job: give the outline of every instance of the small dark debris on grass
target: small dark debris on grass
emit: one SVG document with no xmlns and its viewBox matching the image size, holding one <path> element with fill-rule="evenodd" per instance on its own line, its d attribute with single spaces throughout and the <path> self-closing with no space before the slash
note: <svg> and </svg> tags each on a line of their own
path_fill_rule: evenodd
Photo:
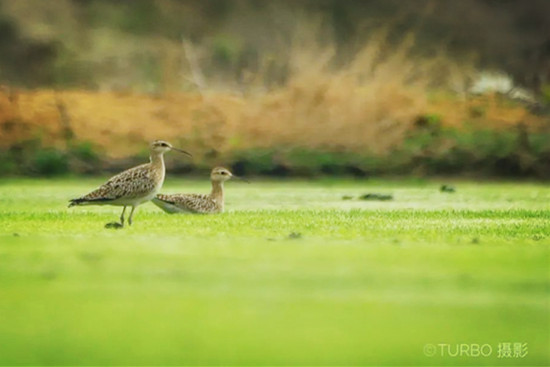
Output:
<svg viewBox="0 0 550 367">
<path fill-rule="evenodd" d="M 353 198 L 353 196 L 349 195 L 344 195 L 343 197 L 342 195 L 342 200 L 352 200 Z"/>
<path fill-rule="evenodd" d="M 298 232 L 291 232 L 287 237 L 287 239 L 298 239 L 302 238 L 302 234 Z"/>
<path fill-rule="evenodd" d="M 20 237 L 20 234 L 18 233 L 13 233 L 13 237 Z"/>
<path fill-rule="evenodd" d="M 476 237 L 472 239 L 471 242 L 473 244 L 478 244 L 480 243 L 480 239 L 477 237 Z"/>
<path fill-rule="evenodd" d="M 454 187 L 450 185 L 445 184 L 441 186 L 440 189 L 441 192 L 450 193 L 454 193 L 456 191 L 455 187 Z"/>
<path fill-rule="evenodd" d="M 382 201 L 388 201 L 393 200 L 393 195 L 389 194 L 369 193 L 368 193 L 358 197 L 362 200 Z"/>
<path fill-rule="evenodd" d="M 109 229 L 122 229 L 123 227 L 123 225 L 117 222 L 111 222 L 113 223 L 109 223 L 105 224 L 104 228 Z"/>
</svg>

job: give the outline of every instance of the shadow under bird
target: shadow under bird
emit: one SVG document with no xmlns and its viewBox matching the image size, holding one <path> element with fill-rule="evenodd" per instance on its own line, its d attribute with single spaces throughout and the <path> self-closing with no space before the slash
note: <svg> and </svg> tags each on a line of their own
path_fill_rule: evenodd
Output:
<svg viewBox="0 0 550 367">
<path fill-rule="evenodd" d="M 160 194 L 155 197 L 152 202 L 166 212 L 171 214 L 176 213 L 201 213 L 205 214 L 214 213 L 220 213 L 224 211 L 224 182 L 232 178 L 239 179 L 248 183 L 248 181 L 232 174 L 228 169 L 221 167 L 217 167 L 212 170 L 210 175 L 212 186 L 211 194 L 174 194 L 170 195 Z"/>
<path fill-rule="evenodd" d="M 134 211 L 136 207 L 150 200 L 155 197 L 163 185 L 165 174 L 164 153 L 173 150 L 182 153 L 191 157 L 191 154 L 183 150 L 173 147 L 170 143 L 160 140 L 156 140 L 150 144 L 150 162 L 131 168 L 120 173 L 111 178 L 97 189 L 79 198 L 70 200 L 69 207 L 80 205 L 112 205 L 124 207 L 120 218 L 120 222 L 115 222 L 106 224 L 105 228 L 120 228 L 124 227 L 126 207 L 131 206 L 131 211 L 128 220 L 128 224 L 131 225 Z"/>
</svg>

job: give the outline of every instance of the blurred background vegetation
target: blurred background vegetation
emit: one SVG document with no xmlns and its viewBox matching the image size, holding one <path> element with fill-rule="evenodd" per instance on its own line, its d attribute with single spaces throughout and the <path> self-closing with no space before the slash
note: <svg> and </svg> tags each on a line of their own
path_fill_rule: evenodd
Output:
<svg viewBox="0 0 550 367">
<path fill-rule="evenodd" d="M 545 0 L 410 0 L 64 0 L 0 0 L 0 175 L 94 174 L 117 170 L 147 158 L 147 142 L 161 137 L 194 153 L 193 162 L 171 155 L 167 162 L 173 173 L 205 172 L 214 164 L 225 164 L 239 173 L 285 176 L 345 175 L 364 176 L 384 174 L 447 175 L 472 174 L 489 176 L 550 177 L 550 2 Z"/>
</svg>

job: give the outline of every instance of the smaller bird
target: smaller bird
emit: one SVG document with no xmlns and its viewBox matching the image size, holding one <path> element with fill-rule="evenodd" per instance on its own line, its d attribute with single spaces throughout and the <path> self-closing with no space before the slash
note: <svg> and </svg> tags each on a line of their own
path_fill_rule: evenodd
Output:
<svg viewBox="0 0 550 367">
<path fill-rule="evenodd" d="M 170 143 L 160 140 L 150 143 L 150 163 L 143 164 L 129 169 L 113 177 L 97 189 L 79 198 L 70 200 L 69 207 L 80 205 L 115 205 L 124 207 L 120 219 L 120 223 L 116 222 L 106 224 L 105 228 L 124 228 L 126 206 L 132 206 L 128 222 L 131 226 L 134 211 L 136 207 L 154 198 L 161 188 L 163 184 L 165 176 L 165 168 L 163 154 L 171 150 L 174 150 L 190 156 L 191 154 L 183 150 L 173 147 Z"/>
<path fill-rule="evenodd" d="M 153 203 L 166 212 L 171 214 L 176 213 L 201 213 L 205 214 L 216 213 L 220 213 L 224 211 L 224 182 L 232 178 L 239 179 L 248 183 L 248 181 L 232 174 L 229 170 L 223 167 L 217 167 L 212 170 L 210 175 L 212 186 L 211 194 L 175 194 L 171 195 L 159 194 L 152 200 Z"/>
</svg>

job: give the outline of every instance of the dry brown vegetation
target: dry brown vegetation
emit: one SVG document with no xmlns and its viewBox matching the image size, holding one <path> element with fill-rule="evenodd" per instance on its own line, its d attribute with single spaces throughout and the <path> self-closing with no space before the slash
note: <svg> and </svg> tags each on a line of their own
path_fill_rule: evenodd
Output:
<svg viewBox="0 0 550 367">
<path fill-rule="evenodd" d="M 466 121 L 476 121 L 471 116 L 477 107 L 485 109 L 480 124 L 496 128 L 524 122 L 532 125 L 540 123 L 540 119 L 532 115 L 523 107 L 504 103 L 496 96 L 483 96 L 461 101 L 442 97 L 429 101 L 423 96 L 416 96 L 414 92 L 385 86 L 373 90 L 359 87 L 352 78 L 320 81 L 309 81 L 307 76 L 283 89 L 260 96 L 244 97 L 215 94 L 206 97 L 196 94 L 178 94 L 155 96 L 103 92 L 38 90 L 32 91 L 12 91 L 0 94 L 0 143 L 4 149 L 25 139 L 40 138 L 44 145 L 63 148 L 67 139 L 61 110 L 66 109 L 70 126 L 76 140 L 89 141 L 104 149 L 107 155 L 117 157 L 135 154 L 141 150 L 145 142 L 158 138 L 164 138 L 205 152 L 213 148 L 221 152 L 254 147 L 287 146 L 300 146 L 317 149 L 384 152 L 398 144 L 419 117 L 436 113 L 445 124 L 456 126 Z"/>
<path fill-rule="evenodd" d="M 0 159 L 0 169 L 9 172 L 27 172 L 33 174 L 61 173 L 70 171 L 94 173 L 100 169 L 120 169 L 94 158 L 113 158 L 125 167 L 128 163 L 119 159 L 147 154 L 147 141 L 165 139 L 192 152 L 195 157 L 192 166 L 204 169 L 214 164 L 230 164 L 252 173 L 273 174 L 289 173 L 306 174 L 324 173 L 337 174 L 399 173 L 415 171 L 423 173 L 458 172 L 471 167 L 515 174 L 540 174 L 550 159 L 550 145 L 543 142 L 548 133 L 544 118 L 533 115 L 524 106 L 505 97 L 493 94 L 474 96 L 468 93 L 468 84 L 476 70 L 468 63 L 459 64 L 442 53 L 425 58 L 414 52 L 414 36 L 405 37 L 397 47 L 388 44 L 386 33 L 380 32 L 349 56 L 339 54 L 334 42 L 316 40 L 319 26 L 297 31 L 288 48 L 288 52 L 274 57 L 265 55 L 258 73 L 223 81 L 202 68 L 201 45 L 186 44 L 177 62 L 166 63 L 163 75 L 186 81 L 196 89 L 177 93 L 167 83 L 162 91 L 146 94 L 120 88 L 103 91 L 37 89 L 27 90 L 5 87 L 0 94 L 0 149 L 8 153 L 5 159 Z M 276 82 L 269 81 L 271 64 L 285 71 L 285 77 Z M 535 147 L 520 136 L 535 133 Z M 184 168 L 185 162 L 171 161 L 170 166 Z M 525 126 L 520 131 L 512 126 Z M 505 132 L 498 136 L 491 132 Z"/>
<path fill-rule="evenodd" d="M 0 94 L 0 143 L 4 149 L 28 139 L 39 139 L 43 145 L 64 149 L 68 141 L 89 141 L 106 156 L 121 157 L 134 155 L 144 150 L 145 142 L 159 138 L 170 140 L 193 151 L 199 157 L 216 152 L 217 157 L 252 148 L 298 147 L 321 151 L 384 154 L 398 147 L 418 121 L 433 115 L 444 125 L 458 127 L 464 124 L 496 128 L 523 123 L 533 127 L 541 122 L 523 107 L 493 95 L 473 97 L 463 93 L 450 92 L 450 85 L 466 79 L 471 71 L 464 67 L 460 68 L 443 56 L 426 59 L 412 56 L 411 49 L 414 39 L 409 37 L 397 48 L 387 47 L 382 36 L 370 41 L 348 62 L 335 66 L 335 52 L 333 47 L 307 47 L 306 43 L 296 42 L 288 57 L 289 77 L 283 85 L 262 89 L 261 75 L 255 77 L 237 93 L 210 89 L 186 93 L 139 94 L 126 92 L 95 92 L 79 90 L 19 90 L 5 87 Z"/>
</svg>

